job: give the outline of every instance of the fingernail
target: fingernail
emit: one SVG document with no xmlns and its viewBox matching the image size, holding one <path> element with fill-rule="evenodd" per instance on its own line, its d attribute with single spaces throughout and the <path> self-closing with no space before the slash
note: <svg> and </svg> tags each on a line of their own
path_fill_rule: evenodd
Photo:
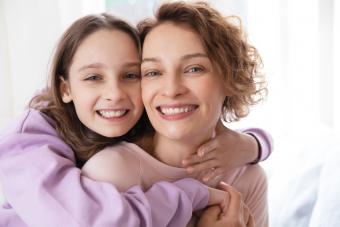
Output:
<svg viewBox="0 0 340 227">
<path fill-rule="evenodd" d="M 207 182 L 209 179 L 209 177 L 204 177 L 203 180 L 205 182 Z"/>
<path fill-rule="evenodd" d="M 230 186 L 230 185 L 222 181 L 220 181 L 219 184 L 222 185 L 226 186 Z"/>
<path fill-rule="evenodd" d="M 188 161 L 187 160 L 183 160 L 182 162 L 182 166 L 183 164 L 184 166 L 188 164 Z"/>
</svg>

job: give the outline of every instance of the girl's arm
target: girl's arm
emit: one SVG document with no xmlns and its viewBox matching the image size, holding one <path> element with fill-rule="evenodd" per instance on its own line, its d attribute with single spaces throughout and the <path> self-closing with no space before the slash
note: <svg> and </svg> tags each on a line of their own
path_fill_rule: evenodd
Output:
<svg viewBox="0 0 340 227">
<path fill-rule="evenodd" d="M 186 158 L 183 162 L 184 167 L 186 167 L 189 173 L 192 173 L 205 171 L 207 173 L 203 175 L 202 180 L 207 183 L 210 179 L 213 179 L 225 172 L 240 166 L 248 164 L 253 164 L 266 159 L 271 155 L 273 144 L 270 134 L 263 130 L 258 128 L 250 128 L 237 131 L 231 130 L 227 128 L 221 123 L 219 123 L 216 132 L 216 136 L 198 149 L 197 153 Z"/>
<path fill-rule="evenodd" d="M 156 184 L 145 193 L 138 187 L 134 187 L 123 193 L 119 193 L 113 185 L 108 183 L 95 181 L 81 175 L 80 169 L 75 167 L 75 162 L 72 150 L 62 141 L 58 138 L 53 128 L 45 121 L 43 128 L 40 124 L 32 124 L 25 122 L 18 126 L 16 131 L 1 137 L 0 146 L 0 176 L 7 204 L 0 208 L 0 223 L 7 227 L 11 223 L 23 223 L 28 226 L 44 227 L 49 226 L 84 226 L 179 226 L 189 221 L 193 210 L 203 208 L 208 202 L 209 196 L 207 188 L 196 181 L 191 179 L 185 179 L 174 183 L 160 182 Z"/>
</svg>

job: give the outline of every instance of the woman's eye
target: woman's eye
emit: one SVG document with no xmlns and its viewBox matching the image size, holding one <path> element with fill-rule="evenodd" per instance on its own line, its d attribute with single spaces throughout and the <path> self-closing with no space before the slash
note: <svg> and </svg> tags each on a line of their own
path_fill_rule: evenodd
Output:
<svg viewBox="0 0 340 227">
<path fill-rule="evenodd" d="M 149 71 L 147 72 L 142 76 L 147 77 L 154 77 L 159 75 L 161 74 L 157 71 Z"/>
<path fill-rule="evenodd" d="M 99 75 L 93 74 L 85 78 L 86 81 L 96 81 L 101 79 L 101 77 Z"/>
<path fill-rule="evenodd" d="M 140 79 L 140 77 L 141 77 L 139 73 L 128 73 L 123 77 L 126 79 L 131 80 Z"/>
<path fill-rule="evenodd" d="M 184 72 L 189 73 L 195 73 L 204 71 L 205 70 L 201 67 L 195 66 L 196 67 L 191 67 L 187 70 Z"/>
</svg>

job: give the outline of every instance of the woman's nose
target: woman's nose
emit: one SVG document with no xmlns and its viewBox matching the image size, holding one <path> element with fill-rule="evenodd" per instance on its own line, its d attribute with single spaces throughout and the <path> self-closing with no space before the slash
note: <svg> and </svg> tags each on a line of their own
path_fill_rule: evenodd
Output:
<svg viewBox="0 0 340 227">
<path fill-rule="evenodd" d="M 167 77 L 167 78 L 164 82 L 164 87 L 163 85 L 162 92 L 164 96 L 167 96 L 172 98 L 185 94 L 187 90 L 187 89 L 185 86 L 181 77 L 177 75 L 171 75 Z"/>
</svg>

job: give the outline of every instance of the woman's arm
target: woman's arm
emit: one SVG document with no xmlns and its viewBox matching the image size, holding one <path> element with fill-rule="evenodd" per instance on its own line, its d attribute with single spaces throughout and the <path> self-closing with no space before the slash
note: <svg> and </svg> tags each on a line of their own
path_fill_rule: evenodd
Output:
<svg viewBox="0 0 340 227">
<path fill-rule="evenodd" d="M 225 226 L 234 227 L 254 227 L 255 225 L 254 218 L 249 209 L 245 204 L 242 199 L 242 195 L 235 189 L 229 185 L 228 185 L 223 182 L 220 185 L 222 189 L 229 193 L 230 201 L 225 213 L 222 213 L 220 207 L 216 206 L 212 206 L 204 210 L 198 222 L 197 227 L 205 227 L 207 226 L 212 227 L 227 227 Z"/>
<path fill-rule="evenodd" d="M 1 223 L 19 223 L 18 218 L 28 226 L 46 227 L 61 226 L 162 226 L 180 226 L 177 224 L 186 223 L 190 219 L 193 210 L 203 208 L 208 202 L 209 196 L 207 188 L 196 181 L 191 179 L 185 179 L 174 183 L 162 182 L 156 184 L 145 193 L 138 187 L 134 187 L 123 193 L 119 193 L 113 185 L 108 183 L 95 181 L 81 175 L 80 169 L 76 168 L 72 150 L 62 141 L 58 138 L 52 129 L 42 128 L 36 123 L 29 126 L 25 123 L 19 127 L 21 131 L 3 136 L 0 142 L 0 175 L 7 206 L 0 209 Z"/>
</svg>

